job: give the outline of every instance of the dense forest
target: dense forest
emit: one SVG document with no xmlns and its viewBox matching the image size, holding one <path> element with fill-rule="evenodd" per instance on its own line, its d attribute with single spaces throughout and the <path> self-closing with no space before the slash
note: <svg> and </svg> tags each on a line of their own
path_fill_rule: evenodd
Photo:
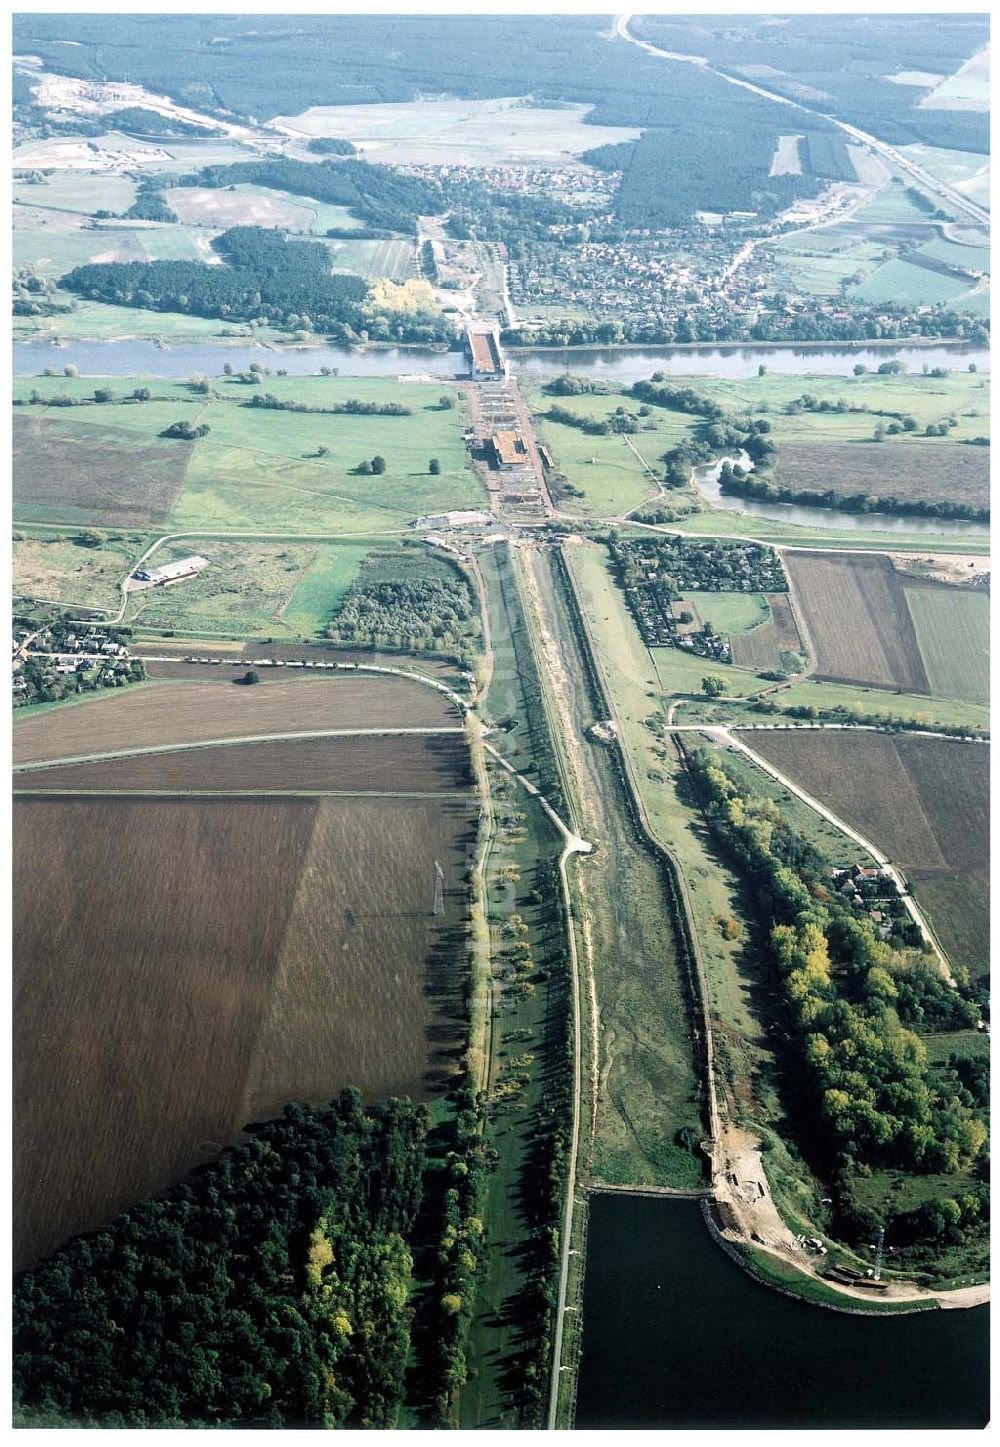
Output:
<svg viewBox="0 0 1000 1447">
<path fill-rule="evenodd" d="M 90 16 L 73 25 L 79 43 L 70 59 L 59 43 L 65 36 L 42 17 L 26 17 L 18 23 L 18 47 L 41 55 L 55 71 L 114 76 L 123 73 L 186 104 L 265 120 L 321 104 L 410 100 L 429 93 L 479 97 L 531 95 L 539 102 L 575 102 L 595 106 L 588 118 L 596 124 L 654 128 L 657 134 L 639 145 L 626 192 L 629 214 L 639 226 L 673 224 L 664 214 L 686 220 L 694 209 L 774 209 L 782 197 L 816 190 L 813 177 L 769 179 L 770 164 L 783 122 L 779 109 L 698 68 L 660 61 L 623 42 L 608 42 L 605 24 L 590 17 L 481 16 L 448 18 L 446 45 L 442 45 L 442 21 L 432 16 L 378 18 L 299 16 L 294 24 L 264 16 L 249 36 L 234 16 L 213 30 L 206 17 L 176 17 L 165 27 L 160 16 L 127 17 L 121 25 Z M 666 213 L 658 187 L 677 189 Z M 267 66 L 260 63 L 262 39 L 267 43 Z"/>
<path fill-rule="evenodd" d="M 769 216 L 817 190 L 817 177 L 824 179 L 835 163 L 837 147 L 830 139 L 828 170 L 773 177 L 769 174 L 780 128 L 773 104 L 750 98 L 717 80 L 723 91 L 711 97 L 711 108 L 704 113 L 696 136 L 676 128 L 647 130 L 639 141 L 593 148 L 582 158 L 603 170 L 623 172 L 615 200 L 615 214 L 621 225 L 631 228 L 677 228 L 689 223 L 695 210 L 724 213 L 739 209 Z M 838 145 L 844 159 L 836 163 L 840 169 L 849 163 L 843 144 Z"/>
<path fill-rule="evenodd" d="M 139 106 L 118 108 L 109 119 L 115 130 L 131 135 L 146 137 L 151 136 L 174 138 L 203 138 L 218 134 L 214 128 L 200 125 Z"/>
<path fill-rule="evenodd" d="M 438 184 L 405 174 L 392 167 L 372 164 L 351 158 L 339 161 L 309 162 L 280 157 L 271 159 L 208 166 L 197 173 L 176 178 L 175 185 L 222 188 L 244 183 L 269 187 L 326 203 L 345 206 L 377 228 L 412 232 L 416 215 L 436 214 L 445 208 L 442 193 Z"/>
<path fill-rule="evenodd" d="M 365 1110 L 356 1091 L 346 1091 L 328 1108 L 287 1107 L 281 1120 L 253 1127 L 245 1143 L 232 1148 L 162 1198 L 141 1202 L 100 1231 L 76 1239 L 17 1282 L 14 1307 L 14 1382 L 17 1404 L 87 1426 L 393 1426 L 401 1397 L 410 1341 L 406 1305 L 411 1262 L 408 1240 L 420 1204 L 426 1118 L 424 1109 L 399 1100 Z"/>
<path fill-rule="evenodd" d="M 324 243 L 289 239 L 273 228 L 235 227 L 215 238 L 212 244 L 227 265 L 180 261 L 90 263 L 68 272 L 61 282 L 65 289 L 94 300 L 206 316 L 243 319 L 262 318 L 285 324 L 294 316 L 299 326 L 304 315 L 315 329 L 324 330 L 339 322 L 356 327 L 363 325 L 362 305 L 367 295 L 366 283 L 357 276 L 330 273 L 328 251 Z"/>
<path fill-rule="evenodd" d="M 480 632 L 478 603 L 470 583 L 456 567 L 415 550 L 411 553 L 371 553 L 358 579 L 346 593 L 327 634 L 336 643 L 355 646 L 363 644 L 382 649 L 449 652 L 465 657 Z"/>
<path fill-rule="evenodd" d="M 956 71 L 988 41 L 987 16 L 957 12 L 953 14 L 916 15 L 860 14 L 853 16 L 822 14 L 789 16 L 779 27 L 760 16 L 645 16 L 632 22 L 632 32 L 666 49 L 701 56 L 728 73 L 756 81 L 769 90 L 848 121 L 893 144 L 923 143 L 986 154 L 989 150 L 989 115 L 984 111 L 946 110 L 921 106 L 931 86 L 897 84 L 891 77 L 908 71 L 944 77 Z"/>
<path fill-rule="evenodd" d="M 931 1064 L 918 1031 L 953 1031 L 976 1026 L 980 1013 L 966 991 L 949 987 L 933 957 L 880 940 L 865 908 L 855 908 L 831 888 L 829 862 L 786 822 L 772 800 L 751 795 L 708 753 L 690 755 L 689 768 L 713 834 L 746 881 L 762 922 L 768 928 L 771 963 L 779 986 L 790 1045 L 786 1084 L 804 1150 L 819 1170 L 834 1182 L 840 1229 L 850 1238 L 870 1239 L 874 1221 L 853 1199 L 856 1176 L 887 1168 L 918 1174 L 970 1175 L 985 1181 L 987 1126 L 982 1102 L 949 1072 Z M 981 1211 L 978 1192 L 970 1219 L 977 1219 Z"/>
<path fill-rule="evenodd" d="M 807 174 L 801 177 L 769 177 L 777 136 L 790 125 L 786 109 L 731 85 L 705 67 L 656 58 L 627 43 L 607 39 L 605 20 L 586 16 L 449 16 L 444 46 L 440 17 L 264 16 L 249 30 L 238 16 L 134 16 L 74 16 L 72 55 L 65 49 L 65 25 L 57 15 L 18 15 L 15 49 L 42 57 L 48 69 L 96 79 L 128 77 L 190 106 L 263 120 L 320 105 L 413 100 L 423 95 L 445 93 L 474 98 L 529 95 L 540 101 L 592 104 L 588 120 L 595 124 L 640 127 L 650 131 L 635 148 L 603 162 L 628 161 L 620 207 L 638 225 L 673 225 L 696 209 L 773 211 L 786 198 L 815 190 L 817 178 L 840 175 L 847 163 L 842 146 L 823 143 L 823 115 L 830 111 L 894 143 L 921 142 L 986 153 L 989 118 L 983 113 L 922 108 L 917 103 L 926 91 L 889 81 L 896 69 L 948 74 L 986 42 L 982 16 L 795 16 L 779 27 L 752 17 L 649 17 L 633 22 L 639 33 L 669 50 L 706 57 L 720 69 L 750 78 L 814 110 L 805 120 Z"/>
</svg>

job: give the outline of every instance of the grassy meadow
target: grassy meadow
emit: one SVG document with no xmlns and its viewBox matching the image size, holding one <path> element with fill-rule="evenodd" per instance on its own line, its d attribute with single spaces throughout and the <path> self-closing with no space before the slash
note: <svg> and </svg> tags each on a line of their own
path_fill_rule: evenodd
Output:
<svg viewBox="0 0 1000 1447">
<path fill-rule="evenodd" d="M 305 535 L 399 531 L 421 513 L 482 505 L 482 488 L 468 462 L 461 434 L 467 417 L 463 394 L 452 391 L 456 404 L 450 411 L 439 408 L 440 384 L 402 384 L 392 379 L 267 376 L 260 388 L 281 398 L 323 408 L 348 401 L 400 403 L 412 409 L 410 416 L 301 413 L 242 406 L 253 390 L 237 380 L 215 378 L 216 398 L 204 397 L 187 383 L 151 379 L 152 400 L 59 408 L 27 404 L 28 396 L 94 398 L 95 379 L 18 378 L 14 395 L 26 403 L 16 414 L 25 433 L 24 446 L 46 451 L 50 434 L 70 445 L 80 443 L 88 465 L 48 481 L 43 507 L 36 500 L 42 484 L 24 481 L 14 515 L 22 521 L 108 522 L 104 481 L 111 466 L 129 472 L 130 449 L 152 450 L 175 475 L 170 487 L 151 490 L 160 501 L 145 521 L 171 531 L 297 533 Z M 159 439 L 159 433 L 180 419 L 211 430 L 195 443 Z M 382 476 L 361 476 L 354 469 L 379 453 L 387 460 Z M 137 378 L 104 380 L 118 398 L 129 398 Z M 438 458 L 442 471 L 435 477 L 427 471 L 430 457 Z M 140 516 L 148 481 L 136 500 Z"/>
</svg>

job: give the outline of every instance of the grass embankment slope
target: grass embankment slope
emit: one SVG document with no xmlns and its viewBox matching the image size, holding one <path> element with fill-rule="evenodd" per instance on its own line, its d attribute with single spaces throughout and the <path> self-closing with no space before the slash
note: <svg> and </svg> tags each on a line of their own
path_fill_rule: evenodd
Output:
<svg viewBox="0 0 1000 1447">
<path fill-rule="evenodd" d="M 600 693 L 590 686 L 588 659 L 558 562 L 546 553 L 525 553 L 522 566 L 532 594 L 539 648 L 544 652 L 551 711 L 567 754 L 567 774 L 572 781 L 574 826 L 594 845 L 594 858 L 581 861 L 573 881 L 581 906 L 581 958 L 588 962 L 596 993 L 597 1039 L 596 1079 L 588 1087 L 593 1115 L 592 1178 L 616 1184 L 696 1188 L 704 1183 L 703 1162 L 698 1146 L 704 1132 L 703 1099 L 692 1041 L 692 1015 L 686 969 L 677 937 L 672 883 L 665 862 L 649 847 L 635 819 L 615 746 L 594 738 L 588 731 L 608 712 Z M 593 1052 L 587 1036 L 582 1042 L 587 1061 Z"/>
<path fill-rule="evenodd" d="M 462 1426 L 508 1428 L 535 1424 L 534 1407 L 524 1399 L 525 1381 L 544 1387 L 549 1368 L 530 1332 L 533 1293 L 541 1275 L 535 1238 L 539 1205 L 538 1174 L 546 1169 L 544 1111 L 555 1081 L 569 1082 L 564 1043 L 568 1013 L 565 930 L 553 876 L 562 841 L 537 801 L 488 756 L 486 764 L 494 821 L 485 862 L 485 904 L 491 956 L 488 996 L 485 1004 L 490 1104 L 485 1117 L 485 1138 L 498 1151 L 497 1169 L 491 1177 L 484 1212 L 487 1246 L 468 1346 L 470 1377 L 459 1402 Z M 507 552 L 490 548 L 479 554 L 492 628 L 494 669 L 483 709 L 490 718 L 507 721 L 495 744 L 514 766 L 542 788 L 552 762 L 528 636 Z"/>
</svg>

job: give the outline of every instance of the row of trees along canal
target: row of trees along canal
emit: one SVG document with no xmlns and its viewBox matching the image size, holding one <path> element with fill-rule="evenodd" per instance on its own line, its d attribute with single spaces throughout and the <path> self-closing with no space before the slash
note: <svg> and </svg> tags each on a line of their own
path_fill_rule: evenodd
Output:
<svg viewBox="0 0 1000 1447">
<path fill-rule="evenodd" d="M 980 1251 L 988 1209 L 986 1139 L 986 1072 L 980 1062 L 952 1055 L 946 1064 L 932 1064 L 920 1033 L 968 1030 L 979 1025 L 978 992 L 958 968 L 958 990 L 948 986 L 934 957 L 894 948 L 878 938 L 869 918 L 858 918 L 830 888 L 830 862 L 783 818 L 771 799 L 753 796 L 707 751 L 687 754 L 689 773 L 713 836 L 744 878 L 768 936 L 770 965 L 780 1000 L 785 1039 L 782 1077 L 786 1106 L 802 1153 L 831 1190 L 830 1232 L 855 1246 L 870 1243 L 883 1225 L 898 1249 L 897 1263 L 934 1273 L 942 1246 L 967 1245 L 971 1257 Z M 874 1173 L 889 1171 L 909 1178 L 908 1205 L 879 1214 L 861 1201 L 860 1184 Z M 929 1178 L 926 1198 L 920 1199 L 920 1178 Z M 941 1187 L 949 1177 L 955 1182 L 951 1193 Z"/>
</svg>

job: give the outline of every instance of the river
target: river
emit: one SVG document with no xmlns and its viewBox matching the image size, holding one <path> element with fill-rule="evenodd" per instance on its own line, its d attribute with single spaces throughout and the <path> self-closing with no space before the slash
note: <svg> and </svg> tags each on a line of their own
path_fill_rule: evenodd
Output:
<svg viewBox="0 0 1000 1447">
<path fill-rule="evenodd" d="M 696 1203 L 621 1196 L 595 1196 L 591 1201 L 576 1428 L 609 1430 L 666 1428 L 729 1429 L 983 1428 L 988 1418 L 988 1308 L 924 1312 L 886 1317 L 847 1315 L 798 1302 L 755 1282 L 711 1240 Z"/>
<path fill-rule="evenodd" d="M 721 461 L 710 467 L 697 469 L 693 473 L 694 485 L 704 500 L 713 507 L 747 516 L 764 518 L 786 524 L 843 533 L 852 531 L 901 533 L 911 536 L 989 536 L 990 525 L 966 521 L 874 512 L 859 514 L 832 508 L 766 501 L 723 494 L 720 485 Z M 750 460 L 744 453 L 738 460 L 745 468 L 753 466 Z"/>
<path fill-rule="evenodd" d="M 14 342 L 14 375 L 36 376 L 46 367 L 76 366 L 83 376 L 186 378 L 199 373 L 218 377 L 227 361 L 239 372 L 255 362 L 296 375 L 316 375 L 324 365 L 347 377 L 426 376 L 452 378 L 466 374 L 465 352 L 415 348 L 353 349 L 329 346 L 272 350 L 253 345 L 181 344 L 161 349 L 152 340 L 76 341 L 60 347 L 50 342 Z M 735 378 L 753 376 L 762 363 L 772 372 L 789 374 L 848 375 L 859 362 L 873 369 L 886 360 L 899 360 L 910 370 L 940 366 L 989 370 L 989 352 L 973 347 L 910 347 L 892 348 L 836 347 L 824 348 L 729 347 L 681 349 L 592 348 L 523 350 L 511 355 L 512 368 L 520 375 L 541 377 L 565 371 L 623 386 L 659 371 L 677 375 Z M 842 511 L 721 496 L 716 475 L 698 479 L 699 488 L 714 507 L 795 525 L 843 532 L 857 530 L 922 535 L 986 536 L 989 527 L 974 523 L 880 514 L 854 515 Z"/>
<path fill-rule="evenodd" d="M 239 371 L 255 361 L 299 375 L 317 373 L 322 366 L 334 367 L 344 376 L 393 376 L 423 374 L 445 377 L 463 376 L 468 366 L 463 351 L 443 352 L 425 348 L 352 349 L 328 346 L 274 350 L 258 346 L 205 343 L 178 344 L 161 350 L 152 340 L 74 341 L 62 347 L 43 341 L 13 343 L 14 375 L 35 376 L 47 366 L 75 365 L 83 375 L 184 378 L 196 373 L 218 376 L 227 360 Z M 859 362 L 873 369 L 886 360 L 898 360 L 915 372 L 926 366 L 966 369 L 972 363 L 981 371 L 989 370 L 989 351 L 973 347 L 734 347 L 696 348 L 633 348 L 527 349 L 511 354 L 512 370 L 523 376 L 559 374 L 565 372 L 624 385 L 661 371 L 675 375 L 739 378 L 756 375 L 759 365 L 781 374 L 848 375 Z"/>
</svg>

